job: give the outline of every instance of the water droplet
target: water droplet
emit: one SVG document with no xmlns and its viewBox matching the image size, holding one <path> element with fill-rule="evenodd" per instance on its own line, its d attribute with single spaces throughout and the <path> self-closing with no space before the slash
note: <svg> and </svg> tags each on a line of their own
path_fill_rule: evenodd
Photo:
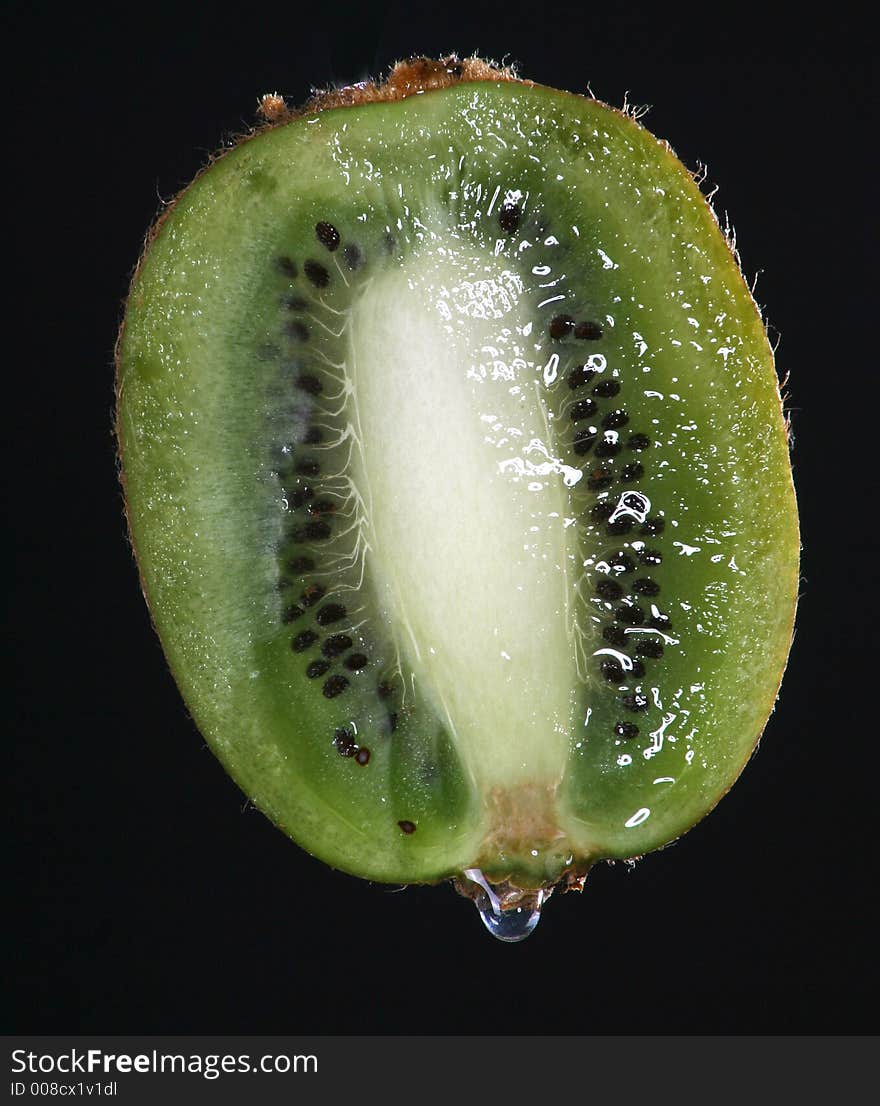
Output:
<svg viewBox="0 0 880 1106">
<path fill-rule="evenodd" d="M 480 888 L 471 896 L 487 930 L 496 938 L 509 944 L 523 941 L 536 927 L 540 920 L 542 906 L 552 892 L 544 889 L 530 891 L 512 890 L 508 884 L 492 885 L 478 869 L 467 869 L 463 875 Z"/>
</svg>

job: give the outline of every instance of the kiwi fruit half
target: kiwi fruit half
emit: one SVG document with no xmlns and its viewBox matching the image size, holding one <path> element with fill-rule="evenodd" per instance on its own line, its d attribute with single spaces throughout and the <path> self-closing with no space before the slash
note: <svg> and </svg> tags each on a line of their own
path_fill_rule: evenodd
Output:
<svg viewBox="0 0 880 1106">
<path fill-rule="evenodd" d="M 503 938 L 522 937 L 551 889 L 578 887 L 597 859 L 635 857 L 674 840 L 713 808 L 744 767 L 773 707 L 790 644 L 797 591 L 799 542 L 786 427 L 774 363 L 762 319 L 708 202 L 673 152 L 627 114 L 585 97 L 533 85 L 479 59 L 401 62 L 385 82 L 331 91 L 294 113 L 276 95 L 263 98 L 264 123 L 213 162 L 165 211 L 150 234 L 130 292 L 117 350 L 118 434 L 126 508 L 142 584 L 171 669 L 199 729 L 249 798 L 300 845 L 333 866 L 371 880 L 408 883 L 454 879 Z"/>
</svg>

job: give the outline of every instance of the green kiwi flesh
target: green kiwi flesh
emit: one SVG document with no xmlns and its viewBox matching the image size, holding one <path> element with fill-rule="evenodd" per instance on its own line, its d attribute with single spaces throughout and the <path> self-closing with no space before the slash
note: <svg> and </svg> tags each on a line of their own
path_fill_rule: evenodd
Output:
<svg viewBox="0 0 880 1106">
<path fill-rule="evenodd" d="M 319 109 L 279 119 L 219 157 L 181 194 L 154 231 L 132 284 L 118 349 L 118 430 L 127 513 L 144 590 L 171 669 L 200 731 L 247 796 L 300 845 L 336 868 L 382 882 L 436 881 L 474 869 L 520 889 L 575 882 L 599 858 L 632 858 L 674 840 L 710 810 L 742 771 L 772 710 L 791 641 L 798 577 L 798 532 L 786 430 L 773 359 L 760 315 L 707 201 L 671 150 L 627 115 L 595 101 L 476 70 L 421 64 L 366 96 L 347 89 Z"/>
</svg>

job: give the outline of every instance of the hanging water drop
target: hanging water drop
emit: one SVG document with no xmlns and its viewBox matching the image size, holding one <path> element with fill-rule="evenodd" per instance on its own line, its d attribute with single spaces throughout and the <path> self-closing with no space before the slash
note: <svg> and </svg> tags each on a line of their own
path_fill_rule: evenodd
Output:
<svg viewBox="0 0 880 1106">
<path fill-rule="evenodd" d="M 494 885 L 489 882 L 479 869 L 468 869 L 463 873 L 466 879 L 477 886 L 465 892 L 459 885 L 460 890 L 474 901 L 484 925 L 493 936 L 506 943 L 515 943 L 524 940 L 536 927 L 540 920 L 542 906 L 553 890 L 540 889 L 529 891 L 514 889 L 506 882 Z"/>
</svg>

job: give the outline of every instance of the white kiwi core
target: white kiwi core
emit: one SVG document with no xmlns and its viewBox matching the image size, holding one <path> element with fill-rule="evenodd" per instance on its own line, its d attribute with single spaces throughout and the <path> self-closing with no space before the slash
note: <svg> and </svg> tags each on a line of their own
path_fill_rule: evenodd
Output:
<svg viewBox="0 0 880 1106">
<path fill-rule="evenodd" d="M 555 443 L 554 416 L 543 399 L 556 369 L 552 350 L 532 327 L 533 308 L 520 276 L 499 259 L 478 253 L 451 230 L 426 242 L 402 263 L 376 276 L 353 305 L 349 331 L 349 413 L 353 440 L 352 477 L 364 508 L 367 573 L 403 663 L 443 720 L 475 785 L 484 792 L 536 784 L 554 791 L 562 776 L 577 727 L 577 672 L 573 605 L 579 569 L 569 490 L 583 474 L 564 464 Z"/>
</svg>

